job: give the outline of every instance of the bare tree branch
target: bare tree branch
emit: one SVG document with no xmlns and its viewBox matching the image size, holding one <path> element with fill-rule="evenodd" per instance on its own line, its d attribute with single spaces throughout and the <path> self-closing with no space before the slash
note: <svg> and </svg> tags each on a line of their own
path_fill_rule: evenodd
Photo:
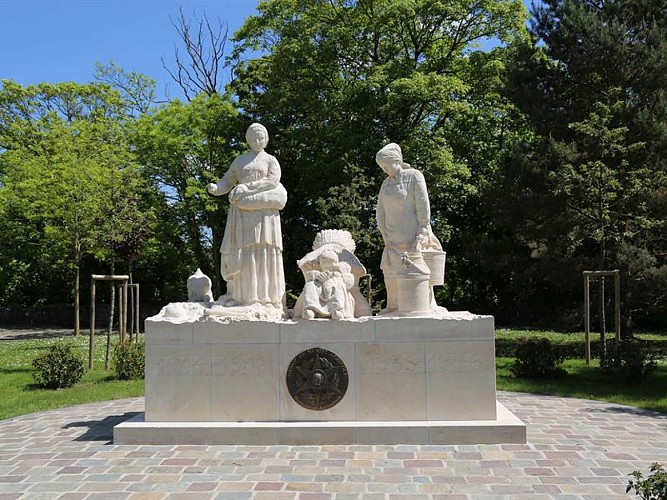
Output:
<svg viewBox="0 0 667 500">
<path fill-rule="evenodd" d="M 174 51 L 175 57 L 175 68 L 170 69 L 162 58 L 162 65 L 175 82 L 181 87 L 187 100 L 190 100 L 202 92 L 209 96 L 219 92 L 219 72 L 224 66 L 225 49 L 228 36 L 228 26 L 218 19 L 216 24 L 212 24 L 204 13 L 202 20 L 195 17 L 194 26 L 188 21 L 181 7 L 177 21 L 172 21 L 186 55 L 182 55 L 177 44 Z"/>
</svg>

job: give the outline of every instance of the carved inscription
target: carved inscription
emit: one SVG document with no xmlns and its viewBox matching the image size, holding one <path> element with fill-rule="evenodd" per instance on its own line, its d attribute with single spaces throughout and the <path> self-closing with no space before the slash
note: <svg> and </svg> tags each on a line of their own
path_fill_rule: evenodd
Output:
<svg viewBox="0 0 667 500">
<path fill-rule="evenodd" d="M 376 354 L 364 358 L 364 362 L 359 367 L 361 372 L 371 374 L 396 373 L 424 373 L 424 360 L 423 356 L 414 354 Z"/>
<path fill-rule="evenodd" d="M 482 365 L 482 360 L 481 356 L 474 354 L 459 354 L 443 353 L 437 354 L 429 353 L 426 355 L 427 369 L 429 373 L 466 373 L 479 371 Z"/>
<path fill-rule="evenodd" d="M 210 371 L 209 359 L 198 357 L 169 357 L 160 359 L 157 361 L 157 372 L 159 376 L 189 376 L 208 375 Z"/>
<path fill-rule="evenodd" d="M 246 355 L 244 356 L 232 355 L 217 357 L 212 359 L 212 373 L 215 375 L 259 375 L 268 373 L 268 368 L 271 361 L 269 357 L 260 355 Z"/>
</svg>

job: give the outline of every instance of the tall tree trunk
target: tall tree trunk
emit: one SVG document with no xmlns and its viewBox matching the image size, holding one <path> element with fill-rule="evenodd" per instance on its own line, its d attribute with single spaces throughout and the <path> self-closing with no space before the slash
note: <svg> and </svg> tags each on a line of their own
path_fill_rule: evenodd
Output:
<svg viewBox="0 0 667 500">
<path fill-rule="evenodd" d="M 600 356 L 602 362 L 606 357 L 607 353 L 606 344 L 606 325 L 605 302 L 605 278 L 600 276 L 599 283 L 599 303 L 598 305 L 599 313 L 601 352 Z"/>
<path fill-rule="evenodd" d="M 607 356 L 606 341 L 606 326 L 605 303 L 605 280 L 604 276 L 600 276 L 599 283 L 599 312 L 600 330 L 601 352 L 600 356 L 602 365 Z M 599 215 L 600 227 L 601 235 L 599 253 L 599 261 L 598 270 L 604 272 L 606 251 L 605 229 L 604 214 L 604 202 L 602 196 L 602 175 L 600 171 Z"/>
<path fill-rule="evenodd" d="M 75 323 L 74 328 L 74 335 L 79 337 L 80 331 L 80 280 L 81 258 L 80 251 L 77 251 L 76 259 L 75 282 L 74 305 L 75 315 L 74 319 Z"/>
<path fill-rule="evenodd" d="M 110 300 L 109 323 L 107 334 L 106 344 L 105 361 L 105 369 L 110 369 L 111 349 L 111 338 L 114 320 L 115 304 L 115 282 L 111 280 L 111 296 Z M 110 269 L 110 274 L 114 276 L 115 270 L 115 262 L 112 258 Z"/>
<path fill-rule="evenodd" d="M 621 324 L 621 339 L 634 339 L 634 331 L 632 317 L 632 293 L 630 285 L 629 287 L 630 279 L 629 271 L 621 274 L 621 298 L 622 296 L 621 305 L 621 315 L 622 319 Z"/>
<path fill-rule="evenodd" d="M 135 289 L 133 288 L 129 288 L 129 311 L 130 319 L 129 338 L 129 342 L 132 343 L 133 334 L 135 327 L 135 316 L 134 312 L 135 308 L 135 299 L 134 301 L 135 293 Z M 133 284 L 132 267 L 132 260 L 128 260 L 128 268 L 129 284 Z M 127 310 L 126 313 L 127 316 Z"/>
</svg>

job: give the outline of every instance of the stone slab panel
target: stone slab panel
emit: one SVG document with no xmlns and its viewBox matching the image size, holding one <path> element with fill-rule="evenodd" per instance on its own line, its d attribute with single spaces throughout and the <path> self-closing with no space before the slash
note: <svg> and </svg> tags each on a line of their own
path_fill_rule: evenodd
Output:
<svg viewBox="0 0 667 500">
<path fill-rule="evenodd" d="M 426 344 L 426 368 L 427 420 L 487 420 L 496 418 L 495 391 L 495 346 L 487 342 L 460 342 L 435 342 Z"/>
<path fill-rule="evenodd" d="M 221 322 L 210 319 L 211 320 L 195 321 L 193 331 L 194 343 L 199 344 L 256 344 L 279 343 L 280 324 L 275 322 L 257 321 L 238 321 L 226 323 Z"/>
<path fill-rule="evenodd" d="M 147 346 L 162 344 L 191 344 L 193 340 L 194 323 L 175 323 L 167 321 L 156 321 L 149 318 L 145 320 L 145 341 Z"/>
<path fill-rule="evenodd" d="M 346 342 L 350 343 L 365 342 L 373 342 L 375 337 L 375 322 L 372 317 L 351 321 L 344 320 L 336 321 L 325 319 L 319 319 L 309 320 L 301 319 L 297 321 L 287 322 L 280 324 L 280 342 L 284 344 L 293 343 Z"/>
<path fill-rule="evenodd" d="M 356 350 L 357 376 L 357 420 L 426 420 L 425 352 L 423 343 L 396 343 L 394 344 L 358 344 Z"/>
<path fill-rule="evenodd" d="M 456 445 L 473 444 L 526 443 L 526 426 L 522 421 L 501 404 L 497 403 L 498 419 L 472 422 L 456 421 L 417 421 L 395 422 L 378 421 L 316 422 L 146 422 L 142 413 L 114 427 L 114 445 L 165 445 L 170 444 L 245 445 L 270 445 L 274 444 L 293 445 L 363 444 L 425 444 Z"/>
<path fill-rule="evenodd" d="M 480 316 L 465 312 L 459 313 L 450 313 L 451 317 L 445 318 L 406 318 L 378 316 L 373 318 L 376 325 L 376 342 L 405 342 L 465 340 L 463 341 L 494 340 L 494 320 L 492 316 Z"/>
<path fill-rule="evenodd" d="M 181 420 L 188 421 L 208 421 L 212 419 L 211 410 L 211 360 L 209 350 L 202 346 L 189 346 L 185 349 L 180 345 L 147 345 L 145 382 L 146 392 L 146 412 L 148 421 L 157 421 Z"/>
<path fill-rule="evenodd" d="M 230 421 L 273 421 L 279 419 L 279 381 L 275 375 L 279 372 L 279 347 L 275 344 L 262 344 L 258 345 L 216 345 L 210 347 L 211 365 L 211 391 L 212 396 L 211 409 L 213 420 Z"/>
</svg>

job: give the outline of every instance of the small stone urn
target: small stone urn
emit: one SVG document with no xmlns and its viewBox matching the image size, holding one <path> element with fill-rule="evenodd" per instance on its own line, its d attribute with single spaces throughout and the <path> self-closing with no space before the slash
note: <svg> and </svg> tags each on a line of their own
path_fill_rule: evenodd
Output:
<svg viewBox="0 0 667 500">
<path fill-rule="evenodd" d="M 211 279 L 198 268 L 194 274 L 189 277 L 187 281 L 188 297 L 188 302 L 213 302 L 213 298 L 211 289 L 212 285 Z"/>
</svg>

